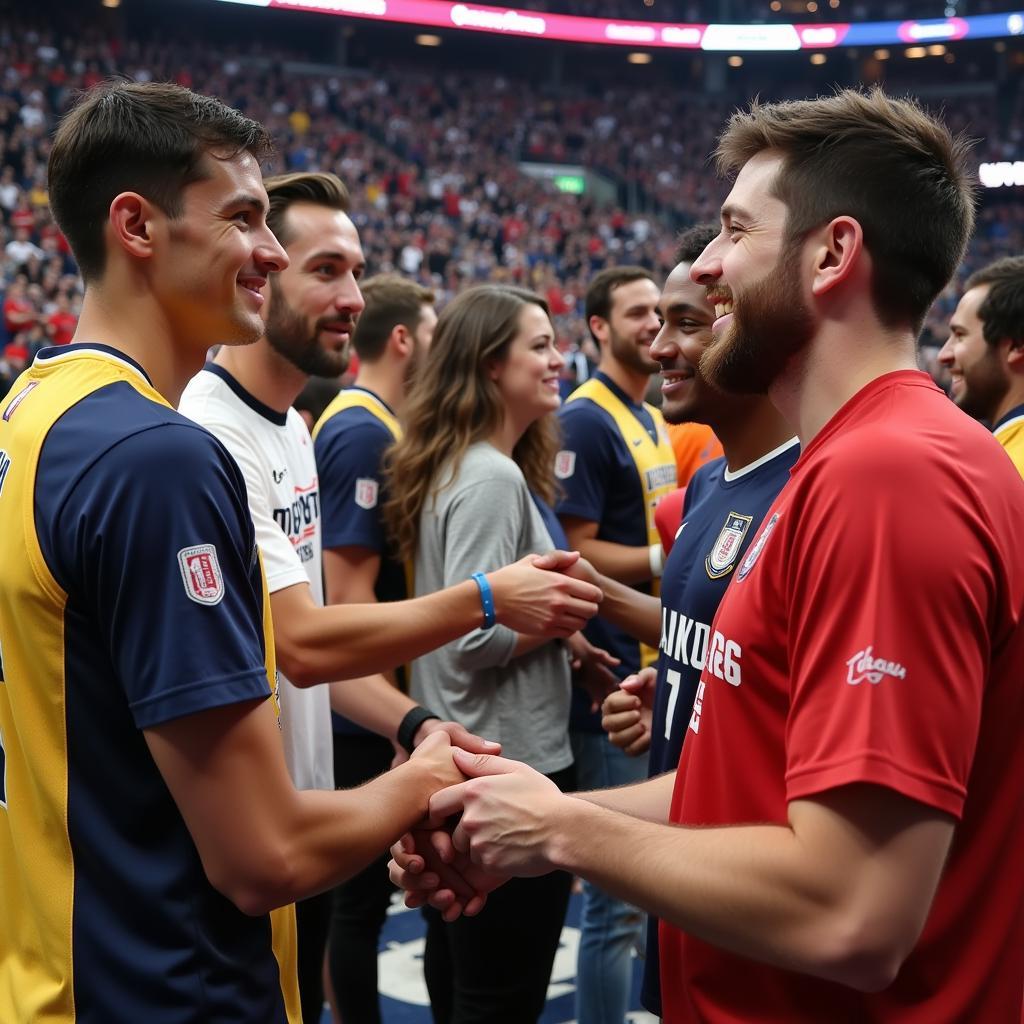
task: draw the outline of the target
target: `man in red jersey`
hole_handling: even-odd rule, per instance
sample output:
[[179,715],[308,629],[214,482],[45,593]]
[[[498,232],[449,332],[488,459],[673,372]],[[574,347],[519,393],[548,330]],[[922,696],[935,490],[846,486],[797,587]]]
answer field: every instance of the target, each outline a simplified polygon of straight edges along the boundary
[[705,377],[726,390],[767,393],[800,435],[803,453],[721,602],[705,660],[700,698],[677,771],[637,786],[574,798],[560,795],[525,767],[497,758],[457,756],[470,781],[433,795],[433,820],[463,811],[454,834],[422,833],[395,846],[393,876],[413,891],[408,898],[471,913],[504,876],[567,868],[661,917],[661,969],[665,1019],[670,1022],[1019,1022],[1024,969],[1024,815],[1024,746],[1019,742],[1024,706],[1024,487],[997,442],[915,370],[914,341],[925,312],[958,263],[973,223],[972,188],[963,169],[965,147],[912,103],[848,91],[826,99],[753,107],[732,117],[717,149],[721,169],[738,174],[722,212],[722,230],[690,271],[716,305],[715,338],[700,366]]

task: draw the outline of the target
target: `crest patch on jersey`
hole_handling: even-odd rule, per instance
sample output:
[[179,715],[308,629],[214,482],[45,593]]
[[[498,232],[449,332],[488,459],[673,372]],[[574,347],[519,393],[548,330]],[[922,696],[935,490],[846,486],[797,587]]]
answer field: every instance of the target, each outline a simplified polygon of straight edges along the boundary
[[369,511],[378,505],[379,489],[378,480],[371,478],[357,478],[355,486],[355,503],[361,508]]
[[11,419],[18,407],[38,384],[36,380],[27,384],[17,395],[12,398],[3,414],[3,419],[5,422]]
[[184,548],[179,551],[177,556],[182,577],[188,597],[197,603],[208,605],[217,605],[222,599],[225,591],[223,577],[214,544],[202,544]]
[[719,579],[732,572],[743,541],[752,521],[752,517],[739,514],[731,511],[716,540],[705,560],[705,566],[708,577],[712,579]]
[[761,553],[780,517],[780,513],[774,513],[770,519],[765,525],[756,541],[749,551],[737,573],[737,580],[742,581],[749,574]]
[[558,452],[556,456],[554,469],[555,475],[558,479],[567,479],[572,476],[575,470],[576,458],[576,452],[569,450],[563,450]]

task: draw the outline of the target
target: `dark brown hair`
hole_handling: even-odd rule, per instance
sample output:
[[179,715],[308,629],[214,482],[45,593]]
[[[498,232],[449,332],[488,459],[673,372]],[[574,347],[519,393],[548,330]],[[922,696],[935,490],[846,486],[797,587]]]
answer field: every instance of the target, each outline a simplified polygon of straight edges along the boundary
[[982,323],[984,340],[990,345],[995,345],[1005,339],[1009,339],[1014,348],[1024,345],[1024,257],[1005,257],[977,271],[968,278],[965,287],[965,292],[979,286],[988,285],[990,289],[978,309],[978,316]]
[[368,363],[379,359],[394,328],[400,324],[413,334],[422,318],[423,307],[434,303],[436,297],[432,291],[415,282],[395,274],[381,274],[359,284],[366,304],[358,319],[352,342],[359,359]]
[[[483,285],[467,289],[446,306],[439,318],[429,354],[409,393],[406,406],[404,436],[391,448],[387,462],[391,496],[384,508],[385,520],[402,559],[412,560],[417,549],[421,512],[427,503],[451,482],[469,445],[487,438],[503,423],[504,401],[489,372],[494,363],[505,358],[518,332],[522,312],[531,303],[550,315],[546,302],[535,293],[513,286]],[[557,495],[553,469],[558,443],[557,419],[553,412],[532,423],[511,453],[531,489],[551,505]]]
[[265,178],[264,183],[269,198],[268,225],[282,246],[287,246],[291,240],[286,215],[290,206],[297,202],[307,202],[347,213],[350,207],[350,197],[347,187],[336,175],[324,172],[296,172]]
[[682,232],[677,240],[674,258],[676,264],[683,263],[694,263],[720,231],[719,225],[710,223],[699,223]]
[[[619,287],[637,280],[652,279],[650,271],[638,266],[618,266],[602,269],[589,283],[585,297],[585,318],[589,329],[591,316],[597,316],[608,321],[613,303],[612,293]],[[594,341],[598,340],[591,330]]]
[[138,192],[172,218],[181,216],[183,188],[205,176],[204,157],[229,159],[246,150],[261,162],[272,150],[269,134],[262,125],[220,102],[173,84],[111,81],[91,89],[63,119],[56,133],[48,164],[49,199],[54,218],[67,238],[86,283],[101,277],[105,266],[104,228],[112,200],[121,192]]
[[877,88],[867,92],[844,90],[828,98],[765,104],[755,101],[748,110],[734,113],[721,137],[715,154],[720,172],[735,173],[757,153],[773,149],[783,157],[782,167],[775,180],[772,193],[788,206],[787,242],[798,241],[814,229],[843,214],[858,220],[873,264],[872,294],[879,318],[887,327],[911,326],[916,334],[932,301],[950,279],[962,256],[974,224],[974,185],[965,167],[970,144],[962,137],[953,138],[945,125],[910,99],[893,99]]

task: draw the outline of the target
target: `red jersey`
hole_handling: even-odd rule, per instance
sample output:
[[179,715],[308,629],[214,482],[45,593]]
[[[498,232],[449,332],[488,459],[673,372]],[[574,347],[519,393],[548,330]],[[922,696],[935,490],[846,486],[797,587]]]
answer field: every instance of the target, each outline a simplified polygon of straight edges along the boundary
[[896,1022],[910,1024],[963,1021],[1018,1024],[1024,987],[1024,744],[1020,739],[1024,706],[1024,482],[987,430],[957,409],[921,372],[903,370],[874,380],[843,406],[803,452],[719,606],[702,676],[703,693],[682,752],[670,820],[684,824],[787,823],[787,802],[856,782],[886,786],[958,820],[951,852],[922,935],[891,986],[873,995],[736,956],[661,924],[661,977],[666,1022]]

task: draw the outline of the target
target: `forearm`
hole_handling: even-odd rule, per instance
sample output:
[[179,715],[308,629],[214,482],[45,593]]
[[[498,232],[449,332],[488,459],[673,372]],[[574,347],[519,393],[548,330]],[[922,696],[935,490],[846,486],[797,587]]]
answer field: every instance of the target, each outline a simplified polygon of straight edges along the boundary
[[589,538],[578,543],[579,552],[603,575],[625,584],[641,583],[652,579],[649,547],[624,545],[594,538]]
[[604,574],[598,582],[605,596],[601,606],[601,617],[611,622],[641,642],[656,649],[661,642],[661,604],[658,598],[641,592]]
[[366,728],[391,740],[396,740],[398,727],[409,710],[416,706],[414,701],[395,687],[381,674],[330,683],[330,697],[332,710]]
[[310,610],[310,614],[295,617],[290,632],[282,637],[275,623],[275,637],[284,672],[295,685],[311,685],[321,682],[365,676],[393,669],[453,640],[484,623],[479,591],[476,582],[469,580],[442,591],[405,601],[382,604],[357,604],[335,605]]
[[884,942],[875,947],[870,931],[884,932],[884,925],[863,919],[849,895],[857,886],[844,887],[834,865],[816,854],[786,825],[690,828],[637,820],[584,800],[576,800],[564,816],[551,850],[551,864],[580,875],[611,894],[640,907],[693,936],[734,953],[783,968],[866,989],[881,987],[874,979],[886,974]]
[[578,793],[574,797],[599,807],[637,818],[662,824],[668,821],[675,776],[675,772],[669,772],[654,778],[614,788]]
[[426,815],[429,797],[439,786],[433,775],[414,759],[353,790],[325,791],[309,790],[296,793],[291,813],[282,824],[280,834],[288,839],[283,861],[288,865],[278,889],[266,895],[269,907],[296,901],[330,888],[351,877],[367,866]]

